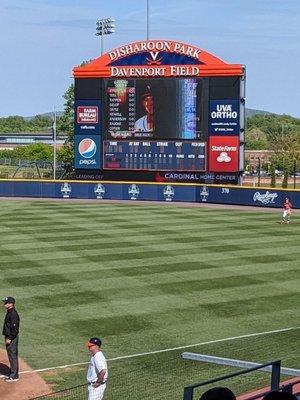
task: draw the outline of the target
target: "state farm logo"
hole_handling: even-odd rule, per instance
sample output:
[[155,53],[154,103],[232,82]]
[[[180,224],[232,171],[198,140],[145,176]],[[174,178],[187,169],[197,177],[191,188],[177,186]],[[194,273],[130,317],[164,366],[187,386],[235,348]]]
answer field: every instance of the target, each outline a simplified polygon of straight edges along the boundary
[[212,145],[211,150],[214,151],[219,151],[223,152],[225,151],[227,152],[232,151],[236,151],[237,149],[237,147],[236,146],[232,146],[222,145],[220,146]]
[[77,109],[77,123],[83,124],[97,124],[98,122],[98,107],[96,106],[78,106]]
[[212,172],[234,172],[238,171],[239,165],[239,138],[236,136],[224,137],[226,136],[211,136],[209,139],[209,170]]
[[231,157],[229,156],[227,152],[221,152],[219,156],[217,157],[217,161],[221,163],[223,162],[227,163],[231,161]]

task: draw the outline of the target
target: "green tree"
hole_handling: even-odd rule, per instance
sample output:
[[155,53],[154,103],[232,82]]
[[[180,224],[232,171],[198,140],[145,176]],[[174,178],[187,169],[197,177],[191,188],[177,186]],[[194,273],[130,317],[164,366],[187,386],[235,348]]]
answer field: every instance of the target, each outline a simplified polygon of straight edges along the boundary
[[63,96],[65,100],[64,108],[64,112],[58,121],[58,130],[67,133],[67,139],[63,147],[58,152],[58,159],[67,165],[72,166],[74,161],[74,84],[71,84]]
[[245,138],[246,140],[246,149],[249,150],[265,150],[267,147],[267,138],[265,132],[264,132],[259,128],[253,128],[250,130],[246,130]]
[[52,146],[46,144],[40,143],[35,143],[25,146],[19,146],[10,151],[4,150],[0,151],[0,158],[22,159],[35,161],[36,160],[52,161],[53,157],[53,150]]

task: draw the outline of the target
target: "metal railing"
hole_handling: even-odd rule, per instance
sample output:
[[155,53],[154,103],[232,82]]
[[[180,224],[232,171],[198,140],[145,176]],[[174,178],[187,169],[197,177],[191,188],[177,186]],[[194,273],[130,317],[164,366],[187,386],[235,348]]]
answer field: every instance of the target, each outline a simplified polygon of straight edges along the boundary
[[[276,360],[278,361],[274,361],[254,367],[250,368],[237,372],[226,375],[212,379],[198,383],[190,385],[184,388],[183,400],[193,400],[194,392],[195,388],[201,387],[218,382],[222,381],[227,380],[234,377],[250,373],[251,372],[259,370],[266,367],[271,366],[272,368],[271,374],[270,385],[271,390],[279,390],[280,386],[280,378],[281,360]],[[256,397],[252,397],[252,399],[259,397],[261,397],[261,394]]]

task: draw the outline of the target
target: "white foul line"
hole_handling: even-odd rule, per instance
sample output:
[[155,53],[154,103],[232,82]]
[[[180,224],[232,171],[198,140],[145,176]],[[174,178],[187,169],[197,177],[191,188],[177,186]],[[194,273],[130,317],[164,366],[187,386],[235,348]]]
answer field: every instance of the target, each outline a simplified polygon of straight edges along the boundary
[[[283,332],[300,329],[300,326],[296,327],[292,327],[275,330],[271,331],[267,331],[237,336],[214,340],[193,344],[177,347],[158,350],[147,352],[142,353],[138,353],[130,355],[121,356],[109,359],[106,361],[113,361],[133,358],[161,353],[174,351],[188,348],[193,347],[206,345],[228,341],[246,338],[250,337],[261,336],[270,334]],[[60,369],[64,369],[77,366],[89,364],[89,362],[80,362],[82,363],[77,363],[52,367],[45,368],[41,369],[21,371],[20,374],[32,373],[37,372],[43,372],[51,370]],[[0,377],[4,377],[1,374]]]

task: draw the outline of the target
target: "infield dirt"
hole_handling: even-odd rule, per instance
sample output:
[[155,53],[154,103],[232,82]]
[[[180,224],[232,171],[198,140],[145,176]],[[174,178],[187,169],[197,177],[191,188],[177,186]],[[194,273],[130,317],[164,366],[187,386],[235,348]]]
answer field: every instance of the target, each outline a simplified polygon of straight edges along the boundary
[[[0,396],[1,400],[27,400],[39,396],[44,395],[51,392],[51,389],[46,383],[40,376],[40,375],[34,372],[26,373],[20,375],[19,381],[11,383],[7,383],[4,381],[4,377],[0,377]],[[6,352],[2,349],[0,349],[0,375],[5,375],[8,371],[8,362]],[[21,358],[19,361],[20,371],[30,371],[31,369]]]

